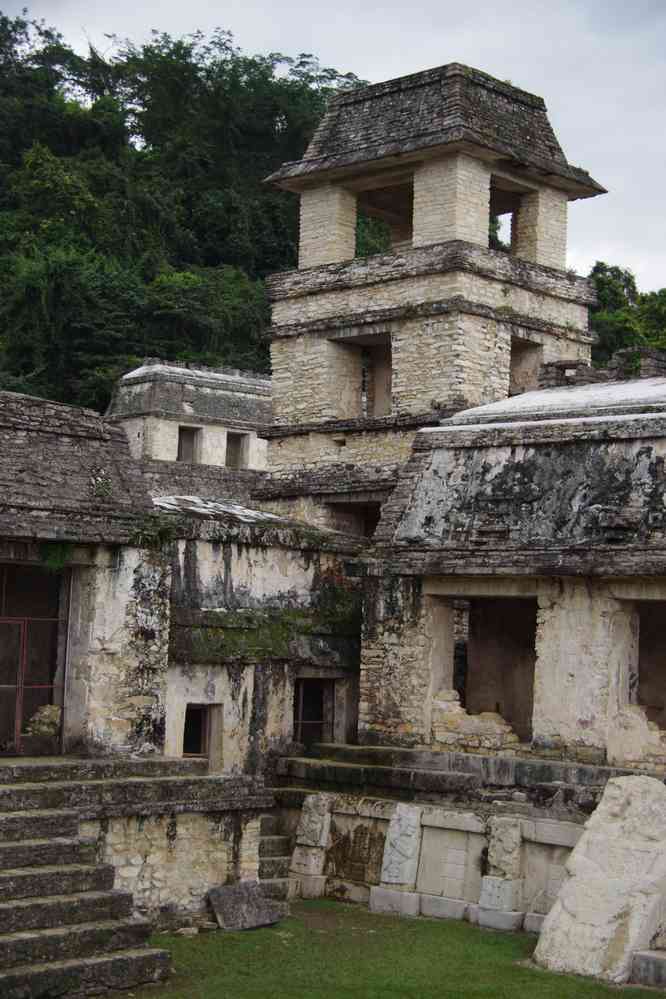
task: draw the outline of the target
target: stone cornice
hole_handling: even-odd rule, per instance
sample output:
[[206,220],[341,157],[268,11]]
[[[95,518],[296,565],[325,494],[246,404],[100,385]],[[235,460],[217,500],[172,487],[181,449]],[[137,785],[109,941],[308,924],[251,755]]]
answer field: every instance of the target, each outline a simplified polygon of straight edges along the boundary
[[401,414],[375,418],[353,418],[345,420],[334,420],[293,424],[277,424],[260,428],[260,435],[269,440],[309,434],[310,433],[337,434],[350,432],[361,433],[381,433],[405,430],[413,430],[428,426],[434,426],[467,406],[462,400],[460,406],[419,414]]
[[594,291],[588,279],[559,270],[528,262],[505,252],[490,250],[471,243],[457,240],[408,249],[399,253],[384,254],[275,274],[267,280],[270,299],[276,301],[338,290],[347,289],[424,275],[454,271],[464,271],[543,294],[584,305],[594,304],[596,300]]

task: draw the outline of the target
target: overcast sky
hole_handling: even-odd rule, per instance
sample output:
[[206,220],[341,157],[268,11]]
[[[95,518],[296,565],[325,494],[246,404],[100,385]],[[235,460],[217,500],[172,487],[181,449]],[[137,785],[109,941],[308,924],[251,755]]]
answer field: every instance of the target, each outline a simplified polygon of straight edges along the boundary
[[544,97],[556,133],[570,163],[586,168],[610,193],[571,205],[568,265],[585,274],[597,259],[632,268],[643,291],[666,286],[666,131],[663,124],[666,89],[666,0],[554,0],[553,4],[519,1],[423,0],[419,3],[367,0],[280,0],[234,0],[225,4],[194,0],[33,0],[0,0],[0,9],[15,15],[26,2],[32,16],[41,17],[61,30],[70,43],[81,49],[89,39],[102,49],[108,48],[104,33],[113,33],[140,42],[155,28],[177,35],[218,26],[232,30],[237,43],[247,52],[315,53],[322,63],[376,82],[453,61],[466,63]]

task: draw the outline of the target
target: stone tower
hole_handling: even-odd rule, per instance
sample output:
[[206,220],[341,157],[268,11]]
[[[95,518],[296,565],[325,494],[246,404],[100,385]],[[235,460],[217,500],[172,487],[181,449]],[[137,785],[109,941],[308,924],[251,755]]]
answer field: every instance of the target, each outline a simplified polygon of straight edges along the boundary
[[[332,101],[302,160],[283,165],[268,181],[300,195],[299,269],[274,276],[269,283],[273,306],[272,347],[274,424],[269,441],[269,466],[276,475],[263,495],[276,511],[355,533],[371,535],[399,465],[407,459],[417,427],[434,424],[456,410],[501,399],[536,386],[541,363],[556,360],[589,361],[588,307],[594,296],[586,280],[566,271],[567,202],[605,192],[585,171],[569,164],[553,132],[542,99],[466,66],[449,65],[343,94]],[[363,258],[356,256],[357,220],[362,215],[384,219],[391,233],[391,252]],[[511,215],[509,251],[488,248],[491,217]]]

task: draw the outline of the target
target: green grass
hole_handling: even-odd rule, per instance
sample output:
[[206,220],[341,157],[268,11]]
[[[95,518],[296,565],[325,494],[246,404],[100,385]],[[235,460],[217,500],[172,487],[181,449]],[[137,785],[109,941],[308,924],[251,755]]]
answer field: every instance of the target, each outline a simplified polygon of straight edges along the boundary
[[317,999],[531,999],[598,999],[621,995],[623,999],[643,999],[651,993],[636,988],[619,990],[584,979],[547,973],[526,964],[535,945],[535,936],[484,931],[462,922],[419,919],[412,920],[372,915],[362,907],[324,901],[293,903],[291,917],[275,927],[238,933],[209,932],[193,938],[157,935],[152,944],[171,950],[175,972],[167,985],[132,992],[136,999]]

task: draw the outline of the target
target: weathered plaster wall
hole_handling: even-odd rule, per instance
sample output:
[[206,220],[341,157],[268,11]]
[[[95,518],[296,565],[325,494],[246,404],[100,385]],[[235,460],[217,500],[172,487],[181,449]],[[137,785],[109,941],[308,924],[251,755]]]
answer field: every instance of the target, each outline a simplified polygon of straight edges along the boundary
[[99,548],[94,566],[75,568],[72,573],[72,598],[70,607],[69,652],[64,720],[65,745],[71,748],[82,742],[106,750],[139,749],[146,744],[158,750],[163,749],[170,610],[170,566],[160,551],[125,547],[115,552]]
[[344,741],[353,731],[360,621],[357,583],[344,577],[339,557],[325,552],[255,544],[190,539],[178,543],[173,564],[173,609],[166,717],[166,751],[181,755],[186,703],[219,705],[222,719],[221,765],[225,771],[263,768],[267,752],[286,746],[293,737],[293,687],[297,676],[329,677],[340,682],[336,716],[336,737]]
[[391,430],[384,431],[366,431],[338,433],[310,433],[281,438],[274,438],[269,441],[270,468],[272,473],[316,469],[325,464],[370,464],[404,463],[409,456],[415,430]]
[[122,419],[122,425],[127,435],[132,457],[138,459],[177,462],[179,427],[193,427],[199,430],[196,458],[198,464],[224,467],[226,462],[227,436],[228,432],[243,433],[246,437],[244,467],[261,470],[266,468],[266,457],[267,443],[252,430],[240,430],[198,421],[193,417],[184,417],[178,420],[152,415]]

